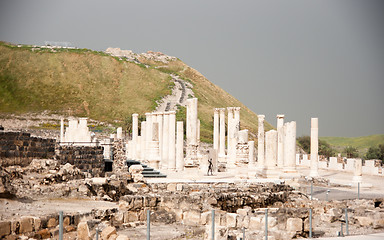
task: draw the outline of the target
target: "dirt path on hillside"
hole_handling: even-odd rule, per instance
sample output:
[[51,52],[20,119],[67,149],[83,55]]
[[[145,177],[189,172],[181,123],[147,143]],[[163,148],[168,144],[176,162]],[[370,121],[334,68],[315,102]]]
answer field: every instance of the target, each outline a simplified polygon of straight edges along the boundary
[[192,90],[193,87],[192,84],[182,79],[179,76],[171,74],[170,75],[175,84],[174,88],[172,90],[172,94],[170,95],[165,96],[161,101],[160,99],[158,106],[154,112],[175,111],[177,110],[177,105],[183,106],[186,107],[186,101],[190,96],[194,97],[194,94]]

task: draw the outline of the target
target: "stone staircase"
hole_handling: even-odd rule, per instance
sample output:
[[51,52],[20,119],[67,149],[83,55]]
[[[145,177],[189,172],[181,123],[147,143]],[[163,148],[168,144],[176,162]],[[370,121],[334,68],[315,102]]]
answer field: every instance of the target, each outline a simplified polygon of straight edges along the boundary
[[142,173],[144,178],[166,178],[167,176],[156,170],[155,169],[148,166],[147,165],[135,160],[126,160],[126,165],[127,163],[128,168],[133,165],[142,165],[144,169]]

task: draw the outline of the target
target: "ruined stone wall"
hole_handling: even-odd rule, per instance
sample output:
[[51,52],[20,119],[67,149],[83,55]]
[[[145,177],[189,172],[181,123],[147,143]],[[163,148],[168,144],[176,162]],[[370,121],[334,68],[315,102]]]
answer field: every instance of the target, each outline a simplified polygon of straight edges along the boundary
[[31,137],[30,133],[16,132],[0,132],[0,165],[5,167],[15,165],[26,166],[31,163],[32,159],[40,159],[53,158],[55,151],[55,139],[46,139],[35,137]]
[[68,163],[75,166],[81,170],[81,171],[90,173],[94,176],[104,176],[104,168],[105,164],[104,162],[103,147],[77,146],[58,146],[56,153],[56,157],[58,161],[59,161],[61,165]]

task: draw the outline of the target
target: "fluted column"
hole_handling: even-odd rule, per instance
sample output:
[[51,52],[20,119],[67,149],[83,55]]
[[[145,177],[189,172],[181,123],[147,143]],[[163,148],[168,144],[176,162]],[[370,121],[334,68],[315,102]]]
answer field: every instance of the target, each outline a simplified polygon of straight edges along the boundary
[[60,135],[60,143],[64,142],[64,118],[61,118],[61,122]]
[[178,121],[177,124],[177,131],[176,150],[176,170],[179,171],[183,171],[184,167],[184,138],[183,125],[183,121]]
[[173,170],[177,169],[176,168],[176,148],[175,144],[176,126],[176,112],[174,111],[170,111],[169,114],[169,140],[168,138],[169,144],[169,160],[168,169]]
[[258,115],[258,167],[256,167],[260,170],[263,170],[265,167],[265,148],[264,144],[265,140],[264,123],[265,115]]
[[140,158],[141,160],[145,160],[146,158],[146,142],[147,144],[146,135],[146,121],[142,121],[141,123],[141,127],[140,148]]
[[163,154],[163,122],[163,112],[159,112],[157,113],[156,114],[156,121],[158,122],[159,132],[159,153],[161,158],[160,163],[160,169],[163,162],[163,158],[162,160]]
[[311,152],[311,164],[310,177],[317,177],[319,176],[318,169],[318,118],[311,118],[311,138],[310,142]]
[[147,159],[145,160],[148,160],[148,158],[150,150],[150,143],[152,139],[152,130],[153,126],[152,115],[151,113],[145,113],[146,117],[146,157]]
[[285,173],[290,174],[297,173],[296,166],[296,123],[297,122],[293,121],[284,124],[284,164],[285,162],[284,171]]
[[220,113],[220,129],[219,133],[220,133],[219,145],[219,149],[218,153],[219,157],[221,157],[225,156],[225,108],[221,108],[219,109]]
[[278,168],[283,168],[284,166],[284,131],[283,127],[284,123],[284,115],[277,115],[277,132],[278,136],[277,155],[277,164]]
[[255,149],[254,142],[255,141],[250,141],[248,142],[249,150],[249,166],[254,167],[256,164],[254,154]]
[[164,112],[163,119],[163,141],[162,145],[163,149],[162,154],[162,163],[161,165],[162,169],[166,169],[168,168],[169,156],[169,112]]
[[219,135],[219,108],[215,108],[214,111],[214,118],[213,135],[213,147],[217,152],[219,148],[219,140],[220,142]]

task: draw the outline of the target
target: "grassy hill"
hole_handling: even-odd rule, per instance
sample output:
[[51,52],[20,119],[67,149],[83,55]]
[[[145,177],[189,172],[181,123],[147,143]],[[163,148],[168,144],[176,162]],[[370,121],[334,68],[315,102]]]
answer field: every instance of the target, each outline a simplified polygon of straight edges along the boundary
[[[138,59],[147,65],[130,62],[99,52],[86,49],[55,49],[54,53],[51,49],[36,48],[29,46],[17,46],[0,41],[0,113],[19,113],[48,111],[65,115],[86,116],[92,119],[118,124],[122,124],[132,113],[138,113],[143,116],[145,112],[153,111],[156,107],[156,101],[169,94],[173,85],[169,74],[173,73],[192,83],[195,96],[199,99],[199,118],[201,122],[201,140],[207,142],[212,142],[213,116],[213,107],[241,106],[241,129],[248,128],[252,133],[257,134],[257,115],[232,96],[219,87],[208,81],[202,74],[186,65],[180,60],[172,61],[167,64],[144,59]],[[265,123],[266,130],[273,129],[269,123]]]
[[350,146],[357,148],[359,152],[360,156],[364,155],[368,149],[368,148],[372,146],[376,146],[380,144],[384,144],[384,135],[369,135],[371,136],[355,137],[348,138],[344,137],[320,137],[320,139],[325,141],[335,148],[338,152],[342,152],[345,147]]

